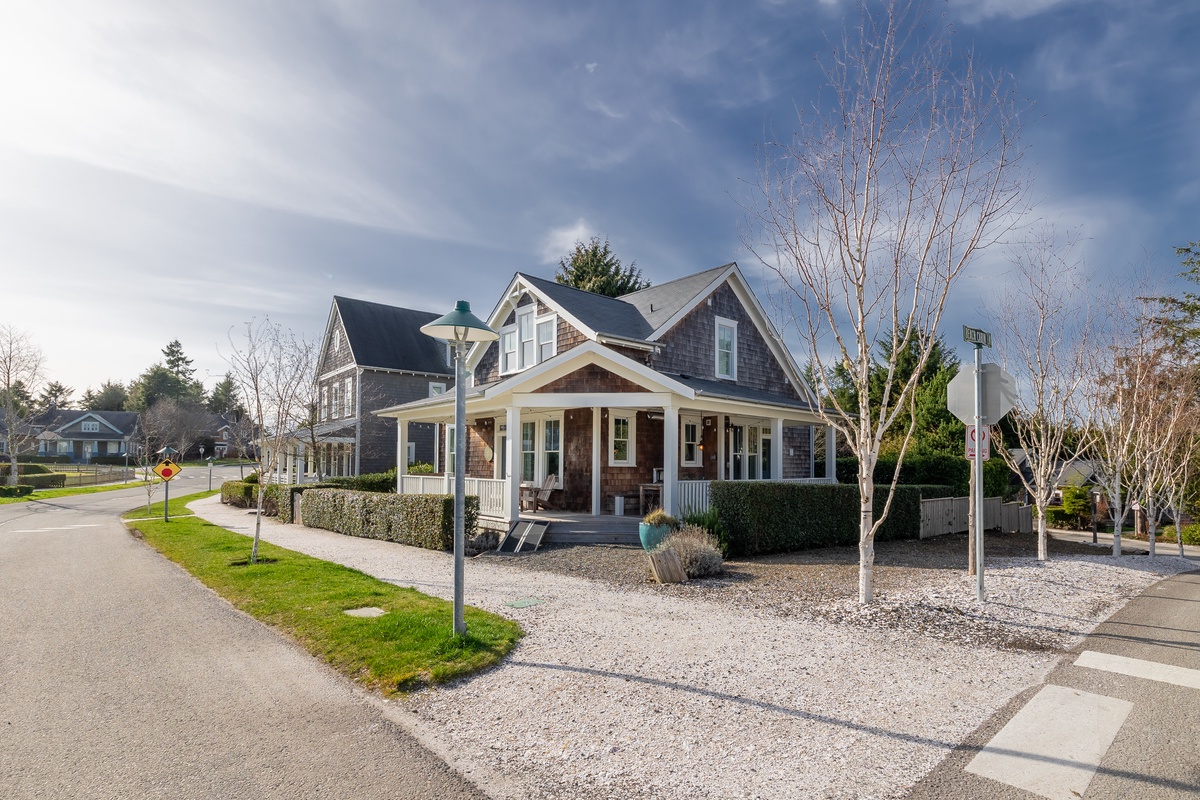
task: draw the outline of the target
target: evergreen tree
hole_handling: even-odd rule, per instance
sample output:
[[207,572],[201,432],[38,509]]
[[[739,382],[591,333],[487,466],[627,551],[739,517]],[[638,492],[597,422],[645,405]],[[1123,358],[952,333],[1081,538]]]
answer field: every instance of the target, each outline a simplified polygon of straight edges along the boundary
[[577,240],[573,253],[561,260],[555,278],[558,283],[611,297],[616,297],[649,287],[651,282],[642,279],[640,270],[636,269],[636,262],[632,262],[626,268],[612,252],[607,238],[602,243],[598,237],[592,237],[588,244]]
[[64,385],[56,380],[44,386],[37,400],[37,407],[39,411],[48,410],[52,405],[56,407],[65,407],[70,404],[74,389]]
[[128,392],[123,383],[110,380],[102,382],[99,390],[95,391],[90,388],[83,394],[82,405],[87,410],[104,410],[119,411],[125,409],[128,398]]
[[232,420],[246,415],[246,410],[240,399],[238,387],[230,374],[226,373],[223,379],[214,386],[210,394],[208,405],[209,410],[214,413],[227,415]]
[[126,410],[143,412],[165,398],[173,399],[182,403],[199,404],[204,403],[204,389],[198,381],[185,380],[161,363],[156,363],[145,371],[131,384],[125,406]]
[[173,340],[162,350],[166,363],[166,368],[184,383],[191,382],[195,370],[191,366],[193,360],[189,358],[184,354],[182,346],[179,340]]

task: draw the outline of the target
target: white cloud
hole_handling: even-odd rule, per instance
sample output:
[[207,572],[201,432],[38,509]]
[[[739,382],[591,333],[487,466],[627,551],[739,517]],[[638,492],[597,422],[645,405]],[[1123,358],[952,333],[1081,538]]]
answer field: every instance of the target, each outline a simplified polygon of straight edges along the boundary
[[594,73],[600,64],[593,62],[585,64],[585,68],[588,73]]
[[542,240],[541,250],[542,264],[554,264],[574,250],[575,243],[579,241],[587,242],[590,238],[596,235],[585,219],[580,218],[572,225],[566,227],[551,229]]
[[1019,20],[1040,14],[1057,7],[1079,2],[1081,0],[952,0],[952,5],[957,8],[959,15],[966,23],[973,24],[999,17],[1006,17]]

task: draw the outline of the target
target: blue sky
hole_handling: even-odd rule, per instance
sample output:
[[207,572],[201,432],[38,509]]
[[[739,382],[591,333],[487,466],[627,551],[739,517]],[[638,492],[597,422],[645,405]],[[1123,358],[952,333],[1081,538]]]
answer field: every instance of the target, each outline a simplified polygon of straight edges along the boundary
[[[857,12],[845,2],[390,2],[386,0],[265,1],[63,0],[6,7],[0,41],[0,321],[31,331],[47,356],[49,376],[82,391],[108,378],[127,380],[155,361],[169,339],[179,338],[209,386],[226,368],[219,354],[230,328],[262,313],[314,338],[322,331],[334,293],[438,312],[465,298],[486,313],[516,270],[549,277],[576,238],[609,237],[616,253],[656,283],[736,259],[767,300],[766,277],[741,242],[757,143],[792,131],[796,108],[813,104],[822,80],[817,62]],[[1011,73],[1032,107],[1024,132],[1038,215],[1080,232],[1080,255],[1099,283],[1147,265],[1170,288],[1179,267],[1172,248],[1200,236],[1200,18],[1195,3],[1049,0],[952,0],[932,4],[933,13],[953,25],[955,49],[972,48],[986,68]],[[981,268],[956,290],[946,328],[953,343],[997,286]]]

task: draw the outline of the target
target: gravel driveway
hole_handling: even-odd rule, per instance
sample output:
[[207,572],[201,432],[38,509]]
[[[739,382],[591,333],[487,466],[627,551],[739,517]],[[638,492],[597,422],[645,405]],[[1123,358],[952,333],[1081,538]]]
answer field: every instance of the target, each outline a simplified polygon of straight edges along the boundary
[[[989,603],[975,603],[973,579],[953,567],[965,561],[965,548],[948,539],[879,545],[880,602],[864,609],[855,602],[854,559],[841,548],[731,564],[728,576],[667,587],[645,583],[637,550],[613,547],[552,549],[527,557],[480,556],[466,563],[466,602],[519,620],[528,633],[502,666],[454,685],[419,692],[397,702],[409,711],[436,750],[498,798],[884,798],[899,796],[1014,694],[1042,679],[1064,649],[1146,586],[1163,576],[1195,568],[1181,559],[1084,555],[1063,544],[1044,565],[1024,556],[988,557]],[[263,526],[264,538],[285,547],[346,564],[392,582],[450,598],[452,562],[450,555],[272,522]],[[227,528],[248,530],[253,519],[209,499],[192,504],[192,509]],[[995,540],[986,553],[1021,553],[1027,542]]]

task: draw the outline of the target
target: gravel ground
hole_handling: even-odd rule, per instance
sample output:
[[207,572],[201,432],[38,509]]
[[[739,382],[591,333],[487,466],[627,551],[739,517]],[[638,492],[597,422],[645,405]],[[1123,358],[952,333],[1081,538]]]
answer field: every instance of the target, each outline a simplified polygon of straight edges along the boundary
[[[502,666],[450,686],[420,692],[398,701],[459,768],[484,784],[493,796],[543,798],[886,798],[900,796],[962,739],[1019,691],[1040,681],[1064,649],[1155,579],[1195,567],[1174,557],[1113,559],[1060,542],[1050,561],[1040,565],[1024,554],[1029,541],[1000,537],[986,546],[989,601],[981,607],[974,599],[974,582],[958,566],[966,560],[963,538],[884,544],[878,547],[880,600],[864,610],[856,602],[855,550],[827,550],[730,563],[727,575],[675,587],[646,583],[644,557],[632,547],[551,548],[530,556],[473,558],[466,564],[466,602],[518,619],[528,633]],[[452,560],[448,555],[294,526],[264,525],[265,539],[443,597],[450,597]],[[210,500],[192,507],[227,528],[238,520]]]

